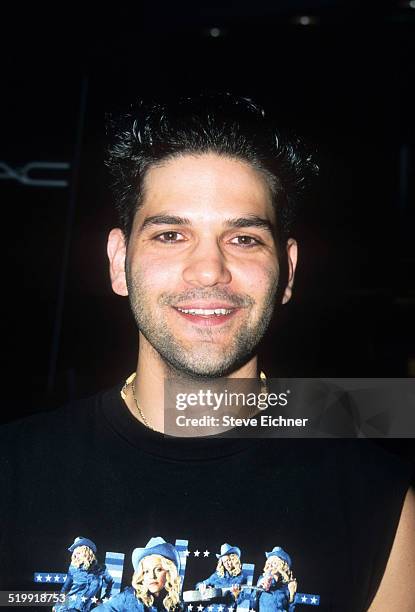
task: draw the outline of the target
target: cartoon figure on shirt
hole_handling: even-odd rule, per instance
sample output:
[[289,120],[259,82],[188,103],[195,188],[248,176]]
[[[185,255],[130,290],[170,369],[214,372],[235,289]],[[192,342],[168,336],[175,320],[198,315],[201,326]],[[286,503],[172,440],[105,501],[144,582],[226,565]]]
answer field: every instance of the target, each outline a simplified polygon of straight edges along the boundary
[[[222,605],[222,609],[224,606],[231,607],[237,605],[242,597],[240,586],[247,583],[247,576],[242,569],[241,558],[241,550],[236,546],[232,546],[227,543],[221,545],[220,554],[216,554],[218,561],[215,572],[210,576],[204,580],[196,584],[196,588],[201,592],[202,597],[206,595],[206,590],[210,587],[222,590],[222,596],[219,600],[215,598],[215,602]],[[213,610],[217,610],[219,606],[215,605]]]
[[291,569],[291,558],[282,548],[277,546],[270,552],[265,553],[267,559],[263,572],[256,585],[262,589],[255,592],[251,601],[251,607],[259,612],[292,612],[295,610],[294,599],[297,588],[297,582],[293,576]]
[[66,579],[60,592],[66,594],[66,600],[64,604],[59,604],[53,608],[54,612],[60,612],[72,610],[83,612],[87,612],[94,607],[94,601],[100,600],[102,588],[105,586],[105,592],[103,596],[109,598],[111,593],[114,580],[104,565],[99,565],[96,558],[97,548],[94,542],[85,537],[77,537],[68,549],[72,553],[71,560]]
[[145,548],[137,548],[133,551],[132,560],[134,570],[132,585],[113,597],[109,601],[98,606],[95,611],[114,611],[165,612],[181,612],[182,608],[180,601],[181,581],[179,573],[180,569],[180,559],[178,551],[172,544],[168,543],[161,537],[155,537],[150,539]]

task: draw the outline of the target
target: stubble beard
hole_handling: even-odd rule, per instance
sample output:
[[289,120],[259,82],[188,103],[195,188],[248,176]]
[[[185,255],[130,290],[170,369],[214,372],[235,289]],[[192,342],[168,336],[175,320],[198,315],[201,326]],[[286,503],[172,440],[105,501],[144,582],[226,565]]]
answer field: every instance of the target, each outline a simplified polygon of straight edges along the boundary
[[165,365],[167,376],[190,378],[217,378],[227,376],[249,360],[266,332],[273,315],[278,287],[278,278],[270,274],[268,289],[255,321],[244,320],[227,347],[215,343],[214,339],[220,331],[206,327],[197,330],[201,338],[200,342],[193,342],[191,346],[187,346],[175,337],[161,314],[163,309],[193,299],[223,299],[237,307],[251,308],[256,304],[252,297],[246,294],[233,294],[223,288],[195,289],[178,294],[170,293],[161,293],[157,301],[160,308],[157,314],[152,312],[146,284],[136,272],[133,276],[127,268],[126,275],[130,304],[138,329],[161,358]]

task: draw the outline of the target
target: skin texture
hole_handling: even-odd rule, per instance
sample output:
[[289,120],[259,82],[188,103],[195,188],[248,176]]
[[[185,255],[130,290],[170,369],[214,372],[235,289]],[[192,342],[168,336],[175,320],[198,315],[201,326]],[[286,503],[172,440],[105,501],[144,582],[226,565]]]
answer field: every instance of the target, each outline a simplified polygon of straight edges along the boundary
[[[265,332],[275,307],[275,299],[280,273],[277,248],[286,249],[289,270],[287,287],[283,293],[283,302],[290,300],[297,255],[296,243],[291,238],[286,245],[278,246],[275,240],[275,215],[266,179],[246,162],[212,154],[197,156],[180,156],[150,169],[146,177],[144,202],[136,214],[127,249],[121,229],[114,229],[109,235],[108,248],[112,286],[116,293],[129,296],[132,309],[139,329],[140,347],[137,369],[136,396],[153,428],[163,430],[162,387],[165,378],[232,377],[257,378],[257,365],[255,348]],[[215,315],[205,318],[185,317],[175,308],[186,306],[204,308],[226,306],[232,313],[219,321]],[[126,401],[137,417],[130,391]]]
[[391,552],[388,561],[380,586],[372,603],[369,608],[369,612],[388,612],[395,610],[402,612],[415,612],[415,591],[414,587],[415,567],[415,492],[411,489],[407,493]]

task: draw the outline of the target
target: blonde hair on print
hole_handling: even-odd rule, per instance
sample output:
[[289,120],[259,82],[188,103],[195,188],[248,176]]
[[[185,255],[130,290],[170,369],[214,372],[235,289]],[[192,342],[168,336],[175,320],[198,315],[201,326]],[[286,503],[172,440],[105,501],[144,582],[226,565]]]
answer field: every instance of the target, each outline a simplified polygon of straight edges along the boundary
[[82,565],[85,570],[88,570],[93,564],[97,562],[96,557],[92,549],[84,545],[75,548],[72,554],[71,561],[72,565],[78,568]]
[[[160,563],[163,569],[167,571],[165,587],[167,594],[163,601],[163,604],[166,610],[173,610],[179,604],[180,598],[180,590],[181,580],[176,565],[170,560],[160,555],[151,555],[144,558],[152,558],[155,564]],[[143,586],[144,571],[143,573],[142,559],[139,564],[137,570],[134,574],[132,580],[132,585],[136,592],[136,597],[142,601],[148,607],[152,606],[154,602],[154,596]]]
[[287,562],[276,555],[268,557],[264,567],[264,574],[269,573],[274,574],[273,566],[278,559],[279,570],[277,570],[283,580],[287,584],[290,596],[289,601],[293,602],[295,594],[297,590],[297,581],[294,576]]
[[[232,553],[228,556],[232,559],[234,567],[229,573],[232,577],[238,576],[241,572],[242,568],[240,559],[238,555],[234,553]],[[224,577],[226,569],[225,569],[222,558],[219,558],[216,570],[216,572],[220,577]]]

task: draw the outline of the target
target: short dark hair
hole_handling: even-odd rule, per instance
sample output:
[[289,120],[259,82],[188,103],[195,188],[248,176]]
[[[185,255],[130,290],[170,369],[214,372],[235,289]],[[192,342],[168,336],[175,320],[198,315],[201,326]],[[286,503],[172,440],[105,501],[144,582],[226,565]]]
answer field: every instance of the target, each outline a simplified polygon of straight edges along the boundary
[[112,188],[122,230],[128,241],[135,213],[142,203],[145,174],[152,166],[180,155],[214,153],[248,162],[265,176],[271,190],[273,203],[277,212],[277,232],[279,240],[289,238],[297,206],[311,180],[318,172],[318,167],[311,152],[297,136],[290,136],[281,129],[276,128],[261,106],[249,98],[235,96],[229,93],[216,93],[152,102],[141,101],[131,106],[127,112],[107,115],[107,133],[110,139],[106,164],[112,178]]

